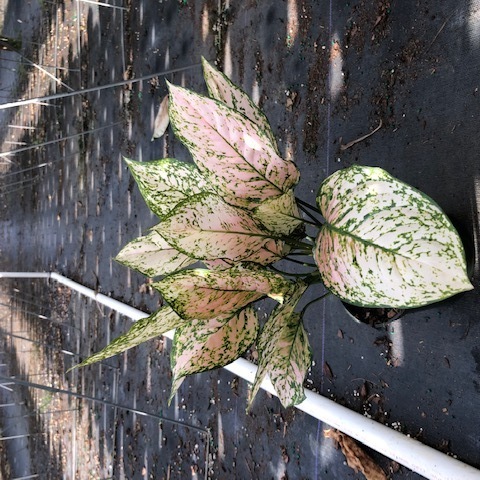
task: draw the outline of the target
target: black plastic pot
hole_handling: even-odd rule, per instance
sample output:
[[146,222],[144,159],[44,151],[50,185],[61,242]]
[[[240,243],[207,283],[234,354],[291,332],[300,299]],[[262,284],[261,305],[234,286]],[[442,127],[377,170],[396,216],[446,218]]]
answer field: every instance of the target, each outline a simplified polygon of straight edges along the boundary
[[371,308],[361,307],[342,302],[348,315],[356,322],[372,327],[378,330],[387,330],[390,323],[399,318],[405,313],[405,310],[393,308]]

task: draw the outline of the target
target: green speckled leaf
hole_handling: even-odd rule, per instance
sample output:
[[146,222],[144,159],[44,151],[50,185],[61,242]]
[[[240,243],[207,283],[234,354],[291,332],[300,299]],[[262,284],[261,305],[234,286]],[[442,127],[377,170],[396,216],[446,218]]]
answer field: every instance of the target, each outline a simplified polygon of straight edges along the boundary
[[177,204],[190,197],[196,194],[212,190],[195,165],[170,158],[155,161],[143,162],[138,162],[124,158],[131,172],[137,183],[143,197],[151,211],[161,218],[168,214]]
[[170,307],[166,306],[160,309],[151,315],[134,323],[128,332],[112,341],[110,344],[100,351],[92,355],[75,367],[81,367],[89,365],[105,359],[123,352],[142,343],[165,333],[184,324],[186,321],[179,317]]
[[262,256],[262,250],[266,245],[277,250],[280,258],[283,246],[281,242],[272,243],[271,234],[253,220],[248,211],[229,205],[218,196],[214,194],[199,194],[177,206],[155,229],[168,243],[178,250],[194,258],[205,260],[225,259],[237,262],[257,256]]
[[268,265],[280,259],[288,254],[291,248],[282,241],[273,239],[266,242],[262,248],[256,252],[242,260],[244,261],[257,263],[261,265]]
[[197,261],[169,246],[167,242],[156,232],[153,231],[147,235],[140,237],[128,243],[117,255],[116,260],[124,265],[134,269],[149,277],[153,277],[168,274],[185,267]]
[[292,283],[280,275],[253,264],[247,265],[240,264],[225,270],[192,269],[175,273],[152,285],[156,289],[160,291],[163,297],[178,314],[184,318],[193,319],[206,319],[232,313],[265,296],[269,296],[282,303],[284,297],[292,287]]
[[362,306],[381,306],[411,308],[424,305],[447,298],[457,293],[473,288],[467,276],[463,246],[457,232],[443,212],[429,197],[378,168],[354,166],[334,173],[322,183],[317,199],[318,204],[326,221],[317,238],[314,256],[326,287],[345,301]]
[[254,214],[269,231],[277,235],[282,235],[289,236],[302,222],[301,217],[295,199],[294,190],[289,191],[278,197],[264,201],[254,210]]
[[262,129],[268,137],[272,145],[276,147],[276,142],[268,121],[265,115],[255,104],[245,92],[231,82],[229,78],[221,72],[216,69],[202,57],[202,61],[204,76],[210,96],[215,99],[224,103],[229,107],[239,112],[248,118]]
[[173,380],[171,399],[185,376],[190,374],[202,372],[227,365],[241,356],[255,340],[258,332],[258,320],[253,308],[248,307],[230,316],[214,318],[207,320],[195,320],[177,329],[175,333],[171,357]]
[[265,199],[278,196],[292,188],[299,181],[299,173],[294,163],[280,158],[270,140],[263,130],[249,119],[222,103],[176,86],[169,84],[170,95],[169,112],[172,126],[177,137],[186,145],[199,169],[219,195],[232,205],[251,208]]
[[255,381],[251,393],[250,402],[252,402],[265,376],[268,375],[283,406],[287,407],[301,403],[305,398],[303,383],[310,364],[312,355],[307,334],[303,327],[302,320],[299,314],[293,311],[307,287],[303,282],[298,282],[295,289],[282,305],[278,305],[272,313],[261,333],[258,341],[259,363]]

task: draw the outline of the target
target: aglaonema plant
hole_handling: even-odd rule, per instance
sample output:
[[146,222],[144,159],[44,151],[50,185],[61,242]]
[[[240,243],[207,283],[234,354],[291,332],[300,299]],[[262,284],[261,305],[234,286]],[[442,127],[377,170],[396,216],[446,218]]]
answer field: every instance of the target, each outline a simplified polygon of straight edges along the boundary
[[[302,318],[305,308],[299,311],[297,305],[304,292],[314,284],[322,282],[327,290],[345,302],[366,307],[414,308],[444,299],[472,288],[466,272],[465,257],[461,240],[448,218],[429,197],[379,168],[354,166],[335,172],[323,181],[317,194],[317,207],[324,221],[304,219],[305,203],[296,200],[294,189],[300,177],[296,164],[282,158],[266,117],[250,98],[224,75],[202,60],[209,97],[169,84],[169,118],[175,134],[191,153],[194,164],[170,158],[147,162],[125,160],[148,206],[161,220],[149,232],[126,245],[117,256],[117,261],[157,280],[152,285],[163,297],[165,305],[150,316],[135,323],[131,330],[82,363],[86,365],[116,354],[175,328],[171,360],[173,376],[172,397],[187,375],[217,368],[233,362],[255,343],[258,351],[258,370],[251,396],[252,400],[264,377],[269,376],[283,405],[288,406],[300,403],[305,398],[303,383],[311,362],[311,351]],[[296,254],[312,254],[317,269],[300,277],[282,273],[271,264]],[[261,329],[253,303],[266,296],[278,303]],[[314,239],[305,233],[313,222],[319,232]]]

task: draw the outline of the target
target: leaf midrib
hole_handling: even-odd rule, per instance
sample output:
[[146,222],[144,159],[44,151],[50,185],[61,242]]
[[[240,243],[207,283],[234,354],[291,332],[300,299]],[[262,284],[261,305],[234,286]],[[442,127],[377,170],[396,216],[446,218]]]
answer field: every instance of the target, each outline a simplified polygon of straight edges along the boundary
[[350,237],[356,241],[365,245],[370,246],[382,251],[405,259],[422,265],[426,265],[437,270],[441,272],[443,270],[434,265],[430,263],[419,260],[408,256],[398,251],[392,250],[377,244],[364,239],[354,234],[338,228],[327,222],[326,221],[322,228],[328,229],[338,234]]
[[[203,116],[202,120],[214,131],[236,152],[239,157],[243,158],[246,163],[259,175],[268,183],[281,193],[285,192],[281,189],[271,181],[265,177],[265,175],[248,162],[245,156],[240,153],[224,136],[224,135],[220,133],[218,129],[210,124]],[[205,97],[206,99],[214,102],[222,107],[230,108],[218,100],[211,98]],[[240,112],[233,109],[229,109],[241,115],[249,122],[255,126],[259,126],[251,120]],[[272,148],[273,152],[280,158],[276,152],[274,147]],[[197,113],[201,113],[197,107],[196,109]],[[270,139],[266,138],[270,141]]]

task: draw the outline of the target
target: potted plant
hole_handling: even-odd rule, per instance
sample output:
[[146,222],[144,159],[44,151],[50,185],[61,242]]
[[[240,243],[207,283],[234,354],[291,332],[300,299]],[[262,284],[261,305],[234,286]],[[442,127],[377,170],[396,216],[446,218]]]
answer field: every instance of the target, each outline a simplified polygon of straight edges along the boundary
[[[192,155],[194,164],[170,158],[147,162],[125,160],[147,204],[160,220],[148,233],[125,246],[117,256],[119,262],[157,279],[152,286],[160,292],[167,304],[148,317],[135,323],[131,330],[79,365],[86,365],[113,355],[175,328],[171,360],[173,375],[172,396],[187,375],[226,365],[242,355],[255,341],[259,354],[257,375],[251,395],[253,399],[265,374],[269,376],[284,406],[299,404],[304,398],[303,382],[311,361],[311,351],[302,320],[306,307],[297,312],[297,304],[307,289],[320,283],[347,304],[365,307],[413,308],[436,302],[472,288],[466,272],[464,249],[455,228],[433,200],[379,168],[358,165],[337,171],[323,181],[317,194],[317,208],[295,198],[294,189],[301,177],[294,163],[281,157],[267,119],[250,98],[224,75],[202,60],[209,97],[169,84],[169,119],[175,133]],[[305,264],[304,255],[313,255],[316,268],[298,276],[280,272],[274,264],[285,258]],[[269,296],[278,303],[261,329],[252,303]],[[314,228],[316,235],[306,234]]]

